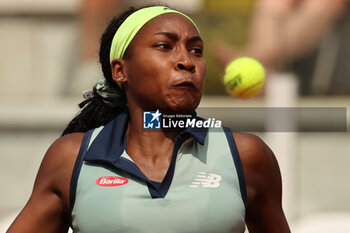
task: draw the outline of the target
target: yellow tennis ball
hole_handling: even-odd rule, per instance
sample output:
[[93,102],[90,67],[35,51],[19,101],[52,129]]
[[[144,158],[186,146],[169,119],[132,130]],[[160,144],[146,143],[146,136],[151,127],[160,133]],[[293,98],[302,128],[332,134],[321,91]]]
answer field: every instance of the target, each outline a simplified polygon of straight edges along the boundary
[[264,85],[265,81],[265,71],[263,66],[256,60],[252,58],[248,57],[243,57],[233,60],[226,68],[224,78],[224,83],[229,93],[236,97],[243,98],[248,98],[253,96],[257,94],[261,90]]

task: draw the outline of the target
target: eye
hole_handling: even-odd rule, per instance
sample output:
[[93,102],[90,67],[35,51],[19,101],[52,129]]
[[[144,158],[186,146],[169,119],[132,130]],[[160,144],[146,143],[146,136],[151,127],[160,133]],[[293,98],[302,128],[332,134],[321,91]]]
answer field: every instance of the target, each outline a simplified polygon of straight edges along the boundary
[[157,44],[153,47],[159,48],[163,50],[170,50],[171,48],[171,46],[169,44],[165,43],[160,43],[158,44]]
[[190,49],[190,52],[195,54],[197,56],[203,56],[203,49],[201,48],[195,47],[197,48],[194,48]]

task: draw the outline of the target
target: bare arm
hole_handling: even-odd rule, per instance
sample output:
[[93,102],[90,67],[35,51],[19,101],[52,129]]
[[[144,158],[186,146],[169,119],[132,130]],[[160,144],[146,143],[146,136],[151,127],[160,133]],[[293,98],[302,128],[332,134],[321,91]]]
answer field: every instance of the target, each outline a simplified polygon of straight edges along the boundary
[[69,225],[69,194],[70,180],[77,155],[79,150],[83,135],[82,133],[68,135],[63,137],[54,142],[47,152],[43,160],[37,175],[32,194],[27,204],[7,231],[9,233],[14,233],[18,232],[23,233],[30,233],[45,232],[49,233],[60,232],[67,232]]
[[268,146],[258,137],[250,134],[239,133],[235,133],[234,136],[237,142],[237,146],[240,154],[246,179],[247,195],[246,223],[250,233],[291,233],[283,211],[281,202],[282,192],[281,175],[275,156]]

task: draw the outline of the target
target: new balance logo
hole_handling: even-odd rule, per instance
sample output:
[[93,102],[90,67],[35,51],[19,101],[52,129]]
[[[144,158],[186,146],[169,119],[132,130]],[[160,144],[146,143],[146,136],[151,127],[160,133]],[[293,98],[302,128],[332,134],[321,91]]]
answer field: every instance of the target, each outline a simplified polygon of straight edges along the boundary
[[205,172],[198,172],[198,174],[190,186],[190,187],[195,188],[199,187],[210,188],[216,188],[220,186],[220,182],[222,178],[221,176],[216,174],[210,173],[207,176]]

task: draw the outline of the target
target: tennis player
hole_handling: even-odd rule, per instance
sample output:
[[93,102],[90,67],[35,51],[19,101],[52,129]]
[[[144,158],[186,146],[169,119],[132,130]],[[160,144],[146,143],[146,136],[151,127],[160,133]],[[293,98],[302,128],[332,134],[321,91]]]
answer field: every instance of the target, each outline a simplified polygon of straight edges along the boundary
[[204,121],[193,114],[201,99],[206,70],[206,65],[203,55],[203,41],[195,24],[187,15],[163,6],[152,6],[127,11],[118,18],[113,19],[102,36],[100,52],[100,59],[104,77],[97,81],[92,93],[84,93],[88,99],[81,103],[82,111],[69,124],[61,137],[52,144],[43,160],[37,176],[32,194],[27,204],[9,229],[7,233],[32,232],[67,232],[70,225],[74,232],[85,233],[117,232],[122,233],[153,232],[243,233],[247,225],[250,233],[290,233],[281,205],[281,176],[275,157],[266,144],[256,136],[244,133],[234,133],[224,127],[214,129],[201,127],[200,123],[190,127],[175,127],[170,130],[161,129],[146,130],[144,123],[146,114],[151,114],[150,123],[160,122],[160,115],[191,114],[191,122]]

